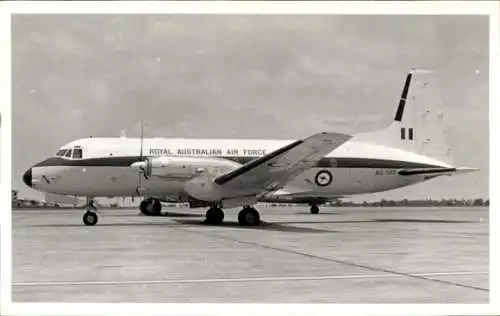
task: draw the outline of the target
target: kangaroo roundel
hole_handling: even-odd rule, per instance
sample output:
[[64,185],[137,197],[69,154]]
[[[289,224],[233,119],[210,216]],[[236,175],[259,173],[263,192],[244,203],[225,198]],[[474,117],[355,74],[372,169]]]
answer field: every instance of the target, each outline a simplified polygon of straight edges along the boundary
[[332,181],[333,180],[333,176],[332,173],[327,170],[323,170],[318,172],[315,178],[315,183],[319,186],[325,186],[329,185]]

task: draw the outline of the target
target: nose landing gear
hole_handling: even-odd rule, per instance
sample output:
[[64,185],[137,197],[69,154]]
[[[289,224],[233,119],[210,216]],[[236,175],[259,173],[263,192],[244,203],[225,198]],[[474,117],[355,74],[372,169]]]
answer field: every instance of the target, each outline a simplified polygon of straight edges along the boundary
[[82,218],[83,222],[86,226],[93,226],[97,224],[98,220],[97,209],[94,204],[94,202],[91,198],[87,198],[87,210],[84,214]]
[[96,213],[95,212],[87,211],[83,216],[83,221],[85,225],[90,226],[94,226],[98,221],[98,217]]

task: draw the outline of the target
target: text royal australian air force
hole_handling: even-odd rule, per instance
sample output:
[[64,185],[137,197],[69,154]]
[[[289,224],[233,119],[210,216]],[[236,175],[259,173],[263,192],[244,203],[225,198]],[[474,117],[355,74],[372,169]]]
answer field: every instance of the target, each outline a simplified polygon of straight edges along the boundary
[[149,148],[149,156],[236,156],[256,156],[254,157],[263,156],[266,154],[266,149],[234,149],[212,148],[180,148],[176,149],[168,148]]

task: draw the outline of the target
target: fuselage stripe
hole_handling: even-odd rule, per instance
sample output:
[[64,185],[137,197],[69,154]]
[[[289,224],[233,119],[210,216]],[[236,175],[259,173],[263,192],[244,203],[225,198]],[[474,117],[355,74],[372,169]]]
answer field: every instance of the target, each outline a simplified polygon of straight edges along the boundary
[[[318,162],[315,167],[320,168],[362,168],[385,169],[403,169],[426,168],[442,168],[443,166],[428,164],[404,161],[382,159],[360,158],[343,158],[325,157]],[[140,156],[126,156],[124,157],[106,157],[82,159],[74,160],[57,157],[51,157],[35,165],[34,167],[63,166],[94,167],[127,167],[140,160]],[[257,159],[260,157],[238,156],[220,156],[219,158],[230,160],[243,164]]]

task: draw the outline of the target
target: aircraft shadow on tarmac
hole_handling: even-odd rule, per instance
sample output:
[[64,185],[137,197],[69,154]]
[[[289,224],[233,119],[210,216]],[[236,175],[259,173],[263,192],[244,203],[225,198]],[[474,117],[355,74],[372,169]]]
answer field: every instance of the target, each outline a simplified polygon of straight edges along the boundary
[[[127,226],[174,227],[178,227],[184,225],[192,225],[211,226],[223,228],[231,228],[255,230],[279,231],[286,232],[309,233],[336,233],[339,231],[318,228],[290,226],[294,224],[345,224],[368,223],[476,223],[477,221],[454,220],[434,219],[399,219],[395,218],[387,219],[347,220],[327,221],[329,220],[295,221],[274,222],[270,223],[262,221],[260,226],[242,226],[235,222],[225,222],[221,225],[210,225],[203,222],[204,215],[200,214],[195,214],[168,212],[167,214],[151,217],[152,220],[155,217],[163,217],[170,218],[172,222],[154,222],[156,221],[144,222],[114,223],[100,223],[96,226],[113,227]],[[86,227],[79,223],[77,224],[48,224],[28,225],[34,227]],[[136,217],[141,215],[133,214],[114,214],[106,216],[113,217],[119,217],[123,216]],[[333,213],[326,213],[322,215],[332,214]],[[148,216],[141,216],[144,218],[148,218]]]
[[[185,213],[167,212],[163,212],[159,215],[152,216],[155,217],[204,217],[204,215],[203,214],[189,213]],[[142,216],[146,217],[146,216],[140,213],[135,213],[137,214],[117,214],[109,215],[107,216],[120,217],[133,217]]]
[[[123,223],[99,223],[94,227],[136,227],[140,226],[161,227],[175,227],[192,225],[222,228],[230,228],[254,230],[283,231],[281,232],[310,233],[335,233],[339,231],[305,227],[299,227],[287,225],[289,223],[269,223],[262,221],[259,226],[243,226],[235,222],[225,222],[221,225],[212,225],[204,223],[202,219],[180,219],[172,218],[172,222],[145,222]],[[34,225],[28,225],[31,227],[73,227],[90,228],[81,224],[38,224]]]
[[83,224],[46,224],[26,225],[32,227],[73,227],[90,228],[96,227],[94,228],[103,227],[116,227],[129,226],[133,227],[138,226],[153,226],[172,227],[176,227],[180,225],[175,223],[155,222],[135,222],[133,223],[99,223],[95,226],[86,226]]
[[188,225],[193,225],[210,226],[224,228],[232,228],[254,230],[266,230],[275,231],[290,232],[313,233],[335,233],[339,231],[322,229],[305,227],[300,227],[285,225],[289,223],[269,223],[262,221],[260,225],[256,226],[243,226],[235,222],[225,222],[221,225],[211,225],[207,224],[202,221],[196,220],[172,219],[178,223]]
[[337,215],[340,215],[344,213],[336,212],[321,212],[317,214],[314,214],[314,215],[309,212],[305,211],[301,212],[296,212],[292,214],[300,215],[304,215],[319,216]]

